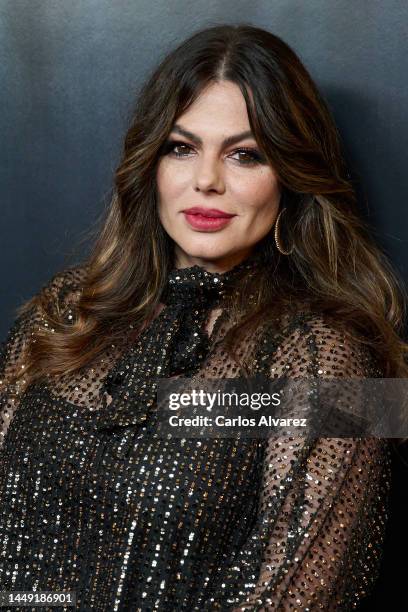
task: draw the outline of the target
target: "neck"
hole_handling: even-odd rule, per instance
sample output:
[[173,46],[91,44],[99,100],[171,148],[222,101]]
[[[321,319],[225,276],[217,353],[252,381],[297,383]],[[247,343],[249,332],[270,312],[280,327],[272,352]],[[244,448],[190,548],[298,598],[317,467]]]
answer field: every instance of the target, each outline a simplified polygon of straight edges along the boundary
[[230,270],[249,257],[252,252],[252,247],[235,253],[220,257],[208,258],[193,256],[189,254],[177,247],[175,250],[175,268],[180,269],[186,268],[197,265],[209,272],[214,273],[223,273]]

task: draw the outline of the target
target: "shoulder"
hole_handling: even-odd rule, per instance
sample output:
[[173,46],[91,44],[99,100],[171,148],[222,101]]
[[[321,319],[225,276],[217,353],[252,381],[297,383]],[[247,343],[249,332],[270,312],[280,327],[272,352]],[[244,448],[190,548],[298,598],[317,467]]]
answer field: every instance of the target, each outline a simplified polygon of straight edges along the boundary
[[71,323],[70,309],[81,294],[83,284],[87,275],[87,270],[85,266],[72,266],[56,273],[44,284],[34,296],[17,308],[14,320],[5,338],[0,344],[0,389],[9,375],[14,375],[16,369],[24,359],[27,346],[35,338],[38,331],[42,329],[53,330],[53,322],[57,319],[66,323]]
[[69,314],[70,307],[75,304],[81,294],[83,284],[87,275],[87,270],[85,266],[72,266],[56,273],[44,284],[40,287],[39,291],[27,300],[16,309],[14,319],[5,339],[1,343],[0,357],[4,360],[6,351],[10,352],[12,346],[15,352],[19,352],[36,331],[41,328],[49,327],[49,323],[56,319],[70,323]]
[[53,275],[42,287],[40,291],[40,295],[46,295],[60,299],[62,299],[71,293],[81,291],[87,275],[87,267],[84,265],[65,268]]
[[18,309],[18,318],[35,317],[42,312],[52,316],[59,316],[70,304],[74,304],[81,294],[83,286],[87,276],[87,267],[84,265],[78,265],[69,267],[57,272],[45,283],[41,286],[39,291]]
[[279,321],[279,326],[272,329],[266,334],[264,341],[264,355],[263,359],[271,364],[271,373],[275,376],[316,376],[333,377],[337,376],[358,377],[376,377],[382,375],[372,350],[366,340],[356,332],[345,322],[338,320],[322,312],[306,309],[283,315]]

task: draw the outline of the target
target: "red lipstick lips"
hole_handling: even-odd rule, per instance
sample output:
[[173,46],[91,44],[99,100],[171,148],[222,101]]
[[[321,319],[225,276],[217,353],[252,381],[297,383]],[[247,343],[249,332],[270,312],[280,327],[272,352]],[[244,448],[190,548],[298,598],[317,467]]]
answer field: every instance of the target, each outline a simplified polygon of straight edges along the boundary
[[218,209],[208,209],[201,207],[192,207],[182,211],[189,225],[195,229],[211,231],[219,230],[227,225],[235,215],[234,214],[230,214]]

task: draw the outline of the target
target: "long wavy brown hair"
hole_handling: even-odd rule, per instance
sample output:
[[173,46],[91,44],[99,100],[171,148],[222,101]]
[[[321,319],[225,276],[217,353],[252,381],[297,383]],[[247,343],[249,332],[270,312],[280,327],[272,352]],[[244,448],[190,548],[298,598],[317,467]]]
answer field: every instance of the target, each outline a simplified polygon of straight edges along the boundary
[[[68,324],[44,298],[34,297],[19,310],[24,313],[34,305],[43,309],[51,323],[53,333],[43,329],[29,348],[24,376],[28,384],[46,373],[57,374],[71,372],[89,364],[123,336],[130,323],[137,329],[147,322],[158,306],[167,275],[173,264],[173,244],[161,225],[157,210],[156,171],[162,148],[177,118],[188,109],[207,85],[220,80],[228,80],[238,85],[245,99],[251,127],[260,148],[278,174],[284,195],[285,210],[281,226],[283,243],[293,245],[293,252],[286,257],[277,252],[271,231],[258,245],[272,265],[247,280],[240,294],[242,299],[231,306],[244,315],[226,337],[225,346],[236,357],[240,339],[267,318],[273,319],[290,305],[307,302],[318,311],[331,316],[351,335],[372,349],[382,364],[385,377],[408,377],[407,345],[403,339],[407,303],[401,281],[372,237],[372,232],[359,215],[357,197],[344,160],[339,135],[327,104],[295,52],[278,36],[251,25],[218,25],[195,33],[166,56],[140,90],[130,126],[125,137],[122,157],[116,171],[112,200],[106,211],[90,256],[84,264],[87,271],[73,324]],[[250,292],[258,298],[249,309],[246,298]]]

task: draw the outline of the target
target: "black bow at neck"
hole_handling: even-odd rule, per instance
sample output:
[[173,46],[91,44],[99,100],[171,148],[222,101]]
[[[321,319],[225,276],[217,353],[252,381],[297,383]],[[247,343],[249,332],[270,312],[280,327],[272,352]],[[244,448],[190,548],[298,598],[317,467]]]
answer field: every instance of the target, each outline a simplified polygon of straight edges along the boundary
[[188,309],[195,303],[202,306],[207,307],[215,306],[220,303],[229,290],[239,287],[239,279],[246,276],[257,269],[260,264],[260,257],[258,253],[254,253],[231,269],[225,272],[210,272],[203,267],[198,265],[194,265],[186,268],[173,268],[168,274],[165,286],[161,298],[161,302],[169,306],[174,305],[182,306]]

